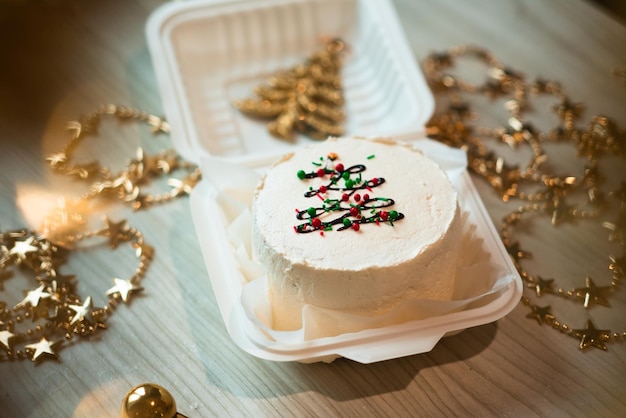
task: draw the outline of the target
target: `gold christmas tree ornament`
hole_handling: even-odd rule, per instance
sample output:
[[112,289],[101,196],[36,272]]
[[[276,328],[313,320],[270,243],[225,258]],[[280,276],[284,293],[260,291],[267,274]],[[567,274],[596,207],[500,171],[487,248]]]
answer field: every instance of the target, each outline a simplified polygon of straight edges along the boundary
[[268,80],[266,84],[257,87],[254,91],[255,97],[236,101],[232,104],[247,116],[272,120],[267,126],[268,130],[273,136],[286,140],[293,140],[296,131],[315,139],[325,139],[330,136],[340,136],[344,133],[343,122],[345,121],[344,102],[341,79],[341,61],[345,48],[344,41],[335,38],[326,42],[323,49],[311,55],[304,64],[296,66],[288,70],[277,73]]

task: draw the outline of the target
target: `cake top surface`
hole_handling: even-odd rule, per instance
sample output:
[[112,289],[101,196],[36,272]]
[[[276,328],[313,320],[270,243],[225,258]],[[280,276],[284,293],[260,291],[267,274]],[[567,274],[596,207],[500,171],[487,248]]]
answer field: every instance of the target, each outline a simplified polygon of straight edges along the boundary
[[386,139],[332,138],[313,146],[305,147],[283,157],[270,168],[257,187],[253,207],[255,221],[266,245],[285,256],[294,264],[304,264],[322,269],[356,270],[397,265],[413,258],[444,235],[456,215],[457,205],[456,193],[445,173],[437,164],[409,145]]

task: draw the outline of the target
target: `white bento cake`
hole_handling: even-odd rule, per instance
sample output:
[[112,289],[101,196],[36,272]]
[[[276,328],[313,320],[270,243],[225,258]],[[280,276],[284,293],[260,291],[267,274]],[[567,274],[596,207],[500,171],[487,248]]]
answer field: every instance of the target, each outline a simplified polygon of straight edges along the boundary
[[365,316],[382,315],[406,300],[450,300],[454,289],[456,270],[462,242],[462,226],[456,192],[444,171],[434,162],[410,145],[387,139],[331,138],[315,145],[301,148],[283,157],[270,168],[258,184],[253,200],[253,245],[255,257],[265,266],[273,318],[272,328],[278,330],[294,330],[302,327],[302,308],[307,305]]

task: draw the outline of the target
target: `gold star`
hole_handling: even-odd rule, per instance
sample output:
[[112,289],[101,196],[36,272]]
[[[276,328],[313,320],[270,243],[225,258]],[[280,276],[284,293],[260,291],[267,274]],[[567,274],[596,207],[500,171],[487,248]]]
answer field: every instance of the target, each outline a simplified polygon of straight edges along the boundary
[[572,330],[572,335],[580,339],[579,349],[583,350],[591,346],[604,350],[608,350],[603,340],[607,340],[610,332],[609,330],[597,329],[595,327],[591,320],[587,320],[586,327],[585,329],[576,329]]
[[11,346],[10,342],[15,336],[16,335],[7,330],[3,330],[1,331],[0,332],[0,345],[4,347],[5,349],[10,351],[12,349]]
[[45,303],[41,303],[36,307],[31,310],[32,317],[32,321],[34,322],[41,318],[48,318],[51,304],[51,300],[54,298],[57,303],[58,299],[54,294],[50,299],[46,299]]
[[518,185],[520,180],[521,170],[516,166],[510,167],[505,164],[503,158],[496,158],[492,169],[493,171],[488,177],[489,182],[500,195],[502,199],[506,202],[517,194]]
[[144,150],[140,147],[139,147],[136,154],[137,156],[137,169],[138,181],[148,176],[152,175],[159,174],[163,171],[160,163],[161,159],[160,156],[149,156],[145,155]]
[[58,327],[60,326],[68,320],[68,316],[70,313],[62,306],[57,305],[53,309],[53,313],[48,315],[47,320],[51,323]]
[[551,93],[558,89],[558,83],[552,81],[548,81],[544,79],[538,78],[534,83],[531,88],[532,92],[537,94],[542,93]]
[[605,177],[601,175],[600,171],[597,165],[585,165],[584,174],[581,180],[581,183],[584,183],[588,188],[592,188],[601,182]]
[[9,254],[17,257],[18,263],[26,259],[26,255],[29,253],[37,252],[38,248],[32,245],[31,245],[36,237],[32,236],[25,241],[16,241],[13,246],[9,251]]
[[30,344],[25,346],[26,349],[30,351],[35,351],[32,355],[32,360],[37,361],[44,355],[56,358],[57,356],[53,349],[54,346],[62,342],[64,340],[55,341],[53,342],[49,341],[43,336],[40,341],[37,343]]
[[565,99],[559,104],[553,106],[553,108],[559,116],[565,123],[570,124],[579,119],[581,115],[584,110],[584,106],[580,103],[573,103],[566,99]]
[[131,292],[144,290],[143,288],[135,284],[130,280],[124,280],[117,278],[113,278],[115,286],[106,291],[106,295],[109,296],[115,295],[119,295],[124,302],[129,302],[129,297]]
[[531,141],[535,136],[535,131],[533,127],[529,124],[525,124],[516,118],[511,118],[509,122],[511,126],[505,130],[501,137],[501,141],[507,143],[510,147],[514,149],[520,144],[526,143]]
[[183,180],[172,178],[168,180],[168,185],[174,187],[172,191],[174,195],[178,195],[182,193],[190,194],[194,187],[200,180],[200,176],[194,172],[185,177]]
[[592,279],[590,277],[586,277],[585,284],[585,288],[577,288],[573,291],[580,297],[584,296],[584,307],[588,308],[592,302],[606,307],[611,307],[607,299],[607,293],[611,291],[612,286],[606,286],[600,287],[596,286]]
[[611,262],[609,265],[609,269],[613,271],[614,275],[618,276],[619,277],[623,277],[626,272],[626,257],[617,258],[613,256],[609,256]]
[[566,203],[563,199],[557,198],[553,204],[548,207],[548,212],[551,212],[551,225],[556,226],[564,222],[574,222],[575,218],[573,214],[573,206]]
[[126,223],[126,219],[119,222],[112,222],[109,218],[105,216],[105,220],[106,228],[100,233],[109,239],[109,246],[112,250],[116,248],[120,242],[128,240],[128,235],[129,229]]
[[595,116],[591,119],[587,131],[578,139],[578,143],[580,155],[590,158],[594,158],[608,151],[612,151],[616,139],[620,137],[620,130],[615,121],[603,116]]
[[555,318],[551,313],[551,307],[549,306],[540,307],[536,305],[530,305],[532,312],[526,315],[526,317],[532,319],[536,319],[539,324],[549,324],[553,322]]
[[94,322],[94,318],[92,313],[93,309],[93,302],[91,296],[88,296],[85,301],[82,305],[68,305],[68,307],[76,313],[69,323],[72,325],[79,321],[84,320],[93,326]]
[[57,152],[59,153],[52,154],[46,158],[46,160],[52,168],[59,168],[59,167],[64,165],[67,161],[67,155],[63,152]]
[[42,298],[43,299],[50,298],[51,294],[47,292],[44,292],[45,287],[42,283],[36,290],[28,291],[26,297],[19,303],[13,308],[16,309],[27,307],[29,305],[34,308],[38,306]]
[[524,251],[520,249],[520,245],[518,241],[515,241],[515,242],[505,245],[508,252],[513,259],[516,264],[520,259],[527,258],[531,258],[532,254],[528,252]]
[[554,279],[544,279],[540,276],[537,276],[533,281],[528,283],[527,287],[535,289],[537,296],[541,297],[543,293],[554,293],[553,284]]
[[164,152],[160,157],[159,166],[164,173],[169,173],[175,169],[179,167],[179,158],[176,153],[168,152]]

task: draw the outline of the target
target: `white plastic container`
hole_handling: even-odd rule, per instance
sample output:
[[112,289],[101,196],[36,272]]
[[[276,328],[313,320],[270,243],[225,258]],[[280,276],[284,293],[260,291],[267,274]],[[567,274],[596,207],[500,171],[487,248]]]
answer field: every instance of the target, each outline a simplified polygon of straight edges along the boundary
[[320,39],[324,36],[341,37],[348,46],[343,73],[343,83],[347,117],[346,135],[373,135],[398,137],[422,131],[433,110],[433,99],[404,37],[395,12],[388,0],[248,0],[220,1],[206,0],[167,4],[153,13],[147,24],[147,36],[161,93],[165,113],[172,128],[172,139],[177,150],[187,159],[198,163],[201,156],[216,155],[237,158],[285,150],[309,141],[301,137],[293,143],[278,141],[267,132],[263,123],[243,115],[232,106],[233,100],[249,97],[254,87],[264,82],[273,73],[303,62],[306,57],[321,47]]
[[[433,110],[433,98],[409,48],[394,10],[389,0],[236,0],[232,1],[204,0],[167,4],[156,11],[148,21],[146,31],[166,115],[171,126],[173,146],[187,159],[199,164],[206,175],[222,160],[261,171],[281,154],[312,140],[302,137],[291,143],[275,139],[267,133],[265,124],[240,114],[231,104],[233,100],[249,97],[254,86],[261,84],[273,73],[301,62],[318,47],[321,36],[341,37],[350,48],[344,65],[343,82],[347,114],[346,135],[389,136],[399,140],[414,141],[430,156],[445,166],[448,160],[458,164],[459,152],[423,139],[423,128]],[[261,358],[277,361],[330,361],[340,356],[366,363],[429,351],[443,336],[499,319],[516,307],[521,295],[521,281],[463,165],[455,180],[462,208],[466,211],[492,261],[499,266],[497,288],[489,289],[488,301],[467,307],[460,311],[394,326],[302,341],[280,342],[268,337],[247,314],[242,303],[242,291],[246,283],[242,276],[240,262],[227,237],[231,215],[220,199],[220,179],[201,182],[191,195],[191,208],[210,279],[228,332],[241,349]]]

